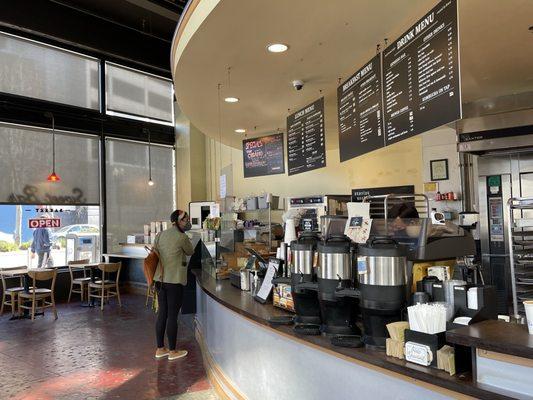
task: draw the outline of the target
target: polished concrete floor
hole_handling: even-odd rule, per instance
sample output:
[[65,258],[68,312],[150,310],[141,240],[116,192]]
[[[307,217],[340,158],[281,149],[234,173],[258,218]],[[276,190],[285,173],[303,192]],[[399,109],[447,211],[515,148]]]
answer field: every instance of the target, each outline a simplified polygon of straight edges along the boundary
[[194,338],[192,316],[180,316],[180,326],[178,348],[189,350],[189,356],[176,361],[155,360],[154,326],[155,314],[144,306],[144,296],[125,295],[123,299],[123,308],[119,308],[114,300],[101,312],[99,308],[82,308],[79,301],[58,306],[59,319],[55,322],[51,313],[37,317],[35,321],[25,320],[10,321],[9,308],[0,319],[0,399],[56,400],[95,399],[148,399],[213,400],[217,398],[207,380],[199,347]]

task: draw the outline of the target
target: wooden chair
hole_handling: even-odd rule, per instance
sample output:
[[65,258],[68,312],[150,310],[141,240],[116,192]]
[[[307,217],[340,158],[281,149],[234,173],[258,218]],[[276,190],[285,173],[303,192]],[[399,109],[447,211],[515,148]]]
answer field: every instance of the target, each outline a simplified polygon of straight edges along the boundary
[[[23,283],[23,278],[21,274],[19,277],[19,286],[11,287],[7,287],[6,277],[0,273],[2,284],[3,293],[2,294],[2,300],[0,308],[0,315],[3,315],[4,306],[9,306],[11,309],[12,316],[14,316],[15,312],[18,308],[17,304],[18,298],[18,294],[24,290]],[[26,266],[22,266],[15,269],[26,269]],[[9,300],[5,299],[9,296]]]
[[[95,282],[90,282],[88,286],[88,300],[92,298],[100,298],[100,307],[103,311],[104,299],[109,300],[109,297],[116,297],[121,308],[121,302],[119,288],[119,277],[122,264],[119,262],[117,263],[105,263],[99,264],[98,268],[102,273],[102,279]],[[116,273],[116,280],[106,279],[106,275],[112,274],[112,273]],[[96,292],[93,295],[93,290]]]
[[[52,308],[54,314],[54,318],[58,319],[55,303],[55,298],[54,294],[57,271],[56,269],[41,269],[37,270],[29,270],[28,275],[32,280],[32,288],[27,292],[19,292],[19,302],[18,306],[20,314],[22,309],[26,309],[31,310],[31,320],[35,320],[35,314],[36,310],[48,308]],[[41,281],[51,281],[50,289],[37,287],[36,282]],[[31,306],[24,305],[24,300],[31,300]],[[50,301],[46,300],[50,297]]]
[[153,307],[155,299],[155,291],[153,285],[149,285],[147,288],[146,294],[146,298],[145,305],[147,308],[149,300],[151,299],[152,307]]
[[[81,299],[82,303],[84,299],[85,288],[90,283],[90,277],[87,277],[86,270],[87,269],[83,268],[83,278],[75,278],[74,273],[81,268],[76,268],[77,265],[84,265],[89,263],[91,261],[88,259],[82,259],[84,260],[70,261],[69,260],[68,265],[71,281],[70,290],[68,298],[68,302],[70,302],[72,294],[75,293],[80,294]],[[79,290],[75,289],[74,286],[79,286]]]

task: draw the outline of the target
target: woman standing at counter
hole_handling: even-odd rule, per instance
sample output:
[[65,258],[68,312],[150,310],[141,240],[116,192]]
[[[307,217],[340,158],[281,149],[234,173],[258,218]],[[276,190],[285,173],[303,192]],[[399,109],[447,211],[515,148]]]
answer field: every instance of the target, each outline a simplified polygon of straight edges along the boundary
[[[184,287],[187,282],[187,268],[184,257],[193,253],[192,244],[185,232],[191,229],[188,213],[181,210],[175,210],[170,217],[172,227],[158,234],[153,245],[159,256],[159,264],[156,270],[154,278],[158,299],[159,310],[156,325],[157,350],[155,357],[160,358],[168,356],[169,361],[187,356],[187,350],[176,350],[178,323],[178,316],[182,304]],[[168,338],[168,349],[164,347],[165,330]]]

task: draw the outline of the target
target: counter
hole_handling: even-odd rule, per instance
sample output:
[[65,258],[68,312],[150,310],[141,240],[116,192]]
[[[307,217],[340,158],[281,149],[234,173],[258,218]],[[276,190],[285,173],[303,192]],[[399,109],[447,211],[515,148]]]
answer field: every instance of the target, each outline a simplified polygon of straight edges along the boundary
[[533,376],[533,335],[529,335],[527,326],[492,320],[482,322],[447,332],[447,341],[453,343],[470,347],[474,350],[473,370],[476,380],[481,387],[517,398],[529,399],[533,398],[533,386],[530,381]]
[[399,399],[494,398],[498,399],[509,398],[504,395],[494,393],[473,382],[471,375],[457,376],[452,377],[443,371],[424,367],[386,356],[384,352],[365,349],[350,349],[332,346],[328,338],[321,336],[302,336],[294,334],[291,326],[270,327],[267,320],[272,316],[288,313],[269,304],[263,305],[253,300],[248,292],[243,292],[235,288],[227,281],[217,281],[199,270],[195,270],[197,303],[196,328],[197,338],[202,348],[205,364],[213,385],[231,398],[266,399],[339,399],[364,398]]

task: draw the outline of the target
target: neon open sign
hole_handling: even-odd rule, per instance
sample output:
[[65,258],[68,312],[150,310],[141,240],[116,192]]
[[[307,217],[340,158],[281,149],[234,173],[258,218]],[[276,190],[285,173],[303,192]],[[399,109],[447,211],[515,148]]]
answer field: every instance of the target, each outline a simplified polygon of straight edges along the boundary
[[58,218],[51,218],[43,219],[45,218],[40,218],[38,219],[29,219],[29,228],[33,229],[40,228],[59,228],[61,224],[60,223],[60,219]]

